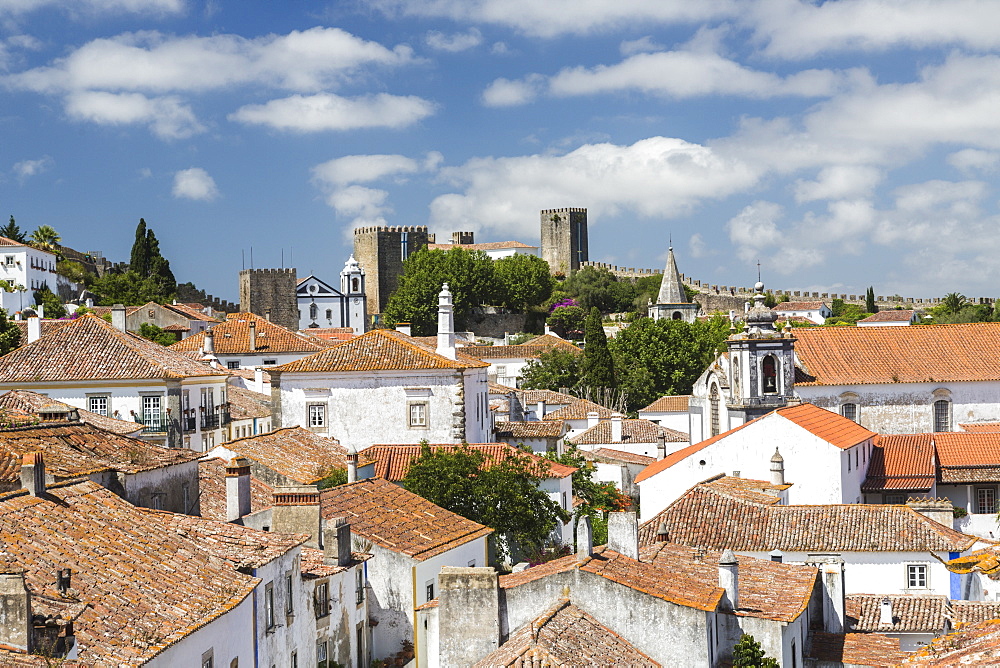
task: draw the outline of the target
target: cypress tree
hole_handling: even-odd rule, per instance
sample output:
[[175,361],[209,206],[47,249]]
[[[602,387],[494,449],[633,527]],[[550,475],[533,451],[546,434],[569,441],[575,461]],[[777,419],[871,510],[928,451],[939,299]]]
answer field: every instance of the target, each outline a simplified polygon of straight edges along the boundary
[[871,313],[875,313],[879,310],[875,302],[875,295],[874,291],[873,286],[870,286],[866,293],[866,312]]
[[129,266],[130,270],[136,272],[139,276],[144,277],[149,276],[150,254],[146,224],[143,218],[141,217],[136,229],[135,238],[131,251]]
[[164,258],[160,252],[158,242],[153,231],[151,229],[147,231],[147,248],[149,257],[148,268],[148,276],[157,279],[162,287],[164,296],[171,295],[176,292],[176,281],[169,265],[169,261]]
[[602,319],[599,310],[593,306],[585,322],[584,335],[584,350],[581,365],[580,385],[597,388],[601,387],[612,388],[616,386],[613,358],[609,349],[606,335],[602,326]]

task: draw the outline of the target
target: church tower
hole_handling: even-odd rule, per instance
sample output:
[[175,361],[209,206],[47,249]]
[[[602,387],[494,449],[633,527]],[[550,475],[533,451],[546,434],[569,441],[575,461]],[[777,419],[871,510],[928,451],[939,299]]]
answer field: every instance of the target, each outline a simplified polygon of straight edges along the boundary
[[648,308],[648,315],[655,320],[664,319],[683,320],[690,323],[694,322],[700,310],[700,306],[696,303],[691,303],[687,296],[676,263],[673,248],[670,247],[656,304],[650,304]]
[[341,281],[341,292],[344,297],[344,313],[343,326],[353,328],[356,334],[362,334],[366,331],[367,317],[367,304],[365,278],[365,272],[352,253],[340,275]]
[[788,325],[782,332],[775,328],[776,313],[764,305],[764,284],[759,282],[755,284],[754,305],[746,314],[746,330],[741,333],[733,333],[726,341],[729,352],[730,390],[726,408],[729,414],[731,428],[795,402],[794,387],[794,338]]

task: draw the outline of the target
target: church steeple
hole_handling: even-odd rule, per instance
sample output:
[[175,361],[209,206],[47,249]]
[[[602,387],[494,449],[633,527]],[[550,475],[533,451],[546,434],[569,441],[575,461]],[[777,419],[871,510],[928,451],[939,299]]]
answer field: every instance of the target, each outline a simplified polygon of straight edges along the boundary
[[669,248],[664,272],[657,300],[657,304],[674,304],[691,303],[685,292],[672,247]]

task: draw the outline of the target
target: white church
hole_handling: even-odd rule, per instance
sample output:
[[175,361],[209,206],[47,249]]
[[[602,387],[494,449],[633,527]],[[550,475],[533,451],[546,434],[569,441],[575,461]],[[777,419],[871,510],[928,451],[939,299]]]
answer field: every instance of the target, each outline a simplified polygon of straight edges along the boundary
[[296,295],[299,317],[299,330],[305,330],[320,328],[352,328],[355,334],[363,334],[366,329],[366,316],[365,271],[355,259],[352,254],[340,274],[340,286],[339,290],[313,275],[304,278],[298,281]]

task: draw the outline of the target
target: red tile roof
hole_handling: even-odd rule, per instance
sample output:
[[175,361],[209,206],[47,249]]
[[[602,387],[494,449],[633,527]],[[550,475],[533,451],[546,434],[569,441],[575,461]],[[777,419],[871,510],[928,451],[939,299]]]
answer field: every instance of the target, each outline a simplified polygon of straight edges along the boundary
[[690,439],[688,434],[664,427],[645,419],[627,419],[622,419],[621,432],[621,440],[612,440],[612,422],[608,420],[602,420],[596,425],[568,439],[572,443],[578,445],[597,445],[617,443],[623,444],[638,443],[656,443],[659,436],[663,436],[666,442],[674,443],[686,442]]
[[1000,602],[994,601],[976,601],[952,600],[950,602],[952,624],[956,629],[966,624],[974,624],[989,620],[1000,619]]
[[582,349],[573,343],[552,334],[543,334],[524,342],[522,345],[531,346],[542,346],[549,349],[558,348],[570,351],[582,351]]
[[859,323],[878,322],[908,322],[912,320],[915,310],[898,310],[892,309],[877,312],[872,315],[858,321]]
[[[286,328],[271,322],[262,317],[246,313],[228,314],[227,320],[211,328],[215,353],[221,355],[239,355],[293,353],[311,354],[325,349],[329,342]],[[203,331],[172,344],[170,348],[177,351],[197,351],[203,349],[206,333]],[[250,340],[250,322],[255,324],[256,331],[255,348],[251,351]]]
[[499,242],[491,242],[467,244],[428,244],[427,248],[433,250],[449,250],[455,248],[461,248],[468,251],[481,251],[511,249],[538,248],[537,246],[531,246],[518,241],[503,241]]
[[485,368],[488,364],[459,353],[455,361],[436,353],[433,348],[417,342],[413,338],[394,330],[373,330],[351,340],[337,343],[324,350],[299,360],[271,369],[271,373],[318,372],[348,372],[359,371]]
[[313,337],[329,341],[336,341],[349,340],[356,337],[357,335],[352,328],[309,328],[303,332]]
[[100,415],[83,409],[79,409],[65,403],[56,401],[44,395],[27,390],[12,390],[0,395],[0,408],[7,409],[13,409],[37,416],[42,408],[46,406],[56,405],[69,409],[76,410],[82,422],[122,435],[130,435],[144,428],[142,424]]
[[523,406],[527,409],[532,409],[540,401],[545,401],[547,405],[567,406],[579,400],[579,398],[568,394],[547,390],[539,390],[523,389],[517,391],[517,395]]
[[902,661],[902,666],[916,666],[940,668],[951,668],[957,666],[997,666],[1000,655],[1000,618],[969,625],[953,633],[939,637]]
[[333,469],[347,470],[347,449],[334,439],[323,437],[299,426],[276,429],[266,433],[232,440],[217,446],[228,449],[296,482],[305,485],[314,484],[328,475]]
[[236,385],[230,384],[227,388],[227,392],[230,414],[233,420],[240,420],[256,418],[265,418],[271,416],[271,399],[270,395],[258,393]]
[[[227,462],[223,459],[218,457],[210,457],[199,462],[199,504],[201,516],[210,519],[227,521],[227,492],[225,479]],[[251,477],[251,512],[255,513],[273,506],[273,489],[254,477]]]
[[687,412],[691,395],[670,395],[661,397],[638,411],[640,415],[645,412]]
[[794,302],[791,301],[787,302],[779,303],[771,309],[774,311],[780,312],[801,311],[809,311],[818,310],[826,304],[821,301],[804,301]]
[[527,422],[511,421],[503,421],[497,420],[494,427],[494,435],[515,439],[561,438],[566,430],[565,421],[531,421]]
[[970,433],[993,433],[1000,432],[1000,422],[995,421],[989,422],[982,422],[959,424],[959,427],[963,430]]
[[[361,455],[375,462],[375,476],[396,482],[402,481],[406,476],[412,463],[420,457],[422,445],[383,445],[377,444],[363,450]],[[572,475],[577,469],[574,467],[554,462],[506,443],[492,443],[488,444],[466,444],[471,450],[483,453],[490,465],[512,457],[525,457],[545,471],[545,477],[562,478]],[[462,446],[447,444],[430,444],[431,449],[435,451],[453,451]]]
[[320,493],[321,511],[324,518],[345,517],[351,525],[352,533],[381,547],[404,555],[418,561],[422,561],[474,540],[485,539],[493,530],[446,510],[382,478],[372,478],[331,488]]
[[757,480],[720,474],[701,483],[716,492],[737,500],[766,505],[775,505],[781,502],[781,492],[792,486],[788,484],[776,485],[767,481]]
[[[936,456],[938,468],[936,473],[939,481],[954,484],[1000,481],[1000,433],[982,432],[940,432],[936,433],[882,435],[877,442],[884,451],[883,457],[891,457],[893,461],[888,461],[889,473],[886,483],[895,485],[886,489],[929,489],[927,477],[935,474],[930,456]],[[868,489],[878,489],[880,469],[876,468],[874,476],[869,469],[869,479],[866,483]],[[873,451],[872,465],[879,463]],[[893,481],[893,472],[900,481]],[[916,487],[917,482],[925,486]]]
[[814,631],[808,637],[808,649],[805,655],[829,665],[867,666],[873,668],[890,668],[898,665],[910,654],[901,650],[899,639],[875,633],[858,633],[836,634]]
[[862,491],[869,492],[885,490],[900,490],[927,491],[933,487],[935,480],[934,449],[932,443],[918,435],[883,435],[878,438],[872,451],[866,479],[862,486]]
[[546,414],[542,419],[547,420],[579,420],[588,419],[588,414],[595,411],[600,419],[610,418],[615,412],[590,400],[584,399],[576,399],[574,402],[555,411]]
[[645,466],[655,461],[655,458],[629,452],[607,448],[599,448],[593,451],[582,450],[580,453],[584,458],[589,460],[594,459],[631,464],[635,464]]
[[[40,332],[42,336],[46,335],[73,322],[72,320],[60,320],[42,319],[40,325],[41,325]],[[13,321],[20,331],[20,336],[19,345],[25,345],[28,341],[28,325],[27,320],[17,320]]]
[[1000,323],[981,323],[940,325],[917,325],[906,327],[852,327],[806,328],[796,331],[796,358],[810,378],[796,384],[813,385],[878,384],[999,380],[1000,376],[1000,358],[994,353],[1000,346]]
[[133,334],[120,331],[99,317],[88,314],[31,343],[25,345],[0,358],[0,383],[9,384],[13,383],[62,382],[82,380],[174,379],[178,378],[224,376],[225,372],[211,368],[190,359],[183,354]]
[[[950,616],[948,596],[939,595],[922,595],[918,596],[902,595],[885,595],[858,594],[845,596],[845,622],[852,631],[888,633],[917,632],[939,634],[945,630]],[[892,624],[880,624],[882,600],[887,598],[890,602],[892,611]]]

